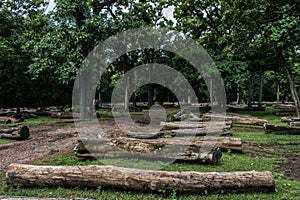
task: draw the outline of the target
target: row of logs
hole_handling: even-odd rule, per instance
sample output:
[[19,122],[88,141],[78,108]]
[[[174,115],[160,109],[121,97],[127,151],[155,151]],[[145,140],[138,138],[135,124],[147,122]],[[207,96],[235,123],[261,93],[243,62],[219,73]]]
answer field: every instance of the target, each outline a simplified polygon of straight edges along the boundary
[[27,139],[30,135],[29,128],[26,126],[18,126],[20,127],[15,127],[4,129],[0,129],[0,139],[8,139],[23,140]]

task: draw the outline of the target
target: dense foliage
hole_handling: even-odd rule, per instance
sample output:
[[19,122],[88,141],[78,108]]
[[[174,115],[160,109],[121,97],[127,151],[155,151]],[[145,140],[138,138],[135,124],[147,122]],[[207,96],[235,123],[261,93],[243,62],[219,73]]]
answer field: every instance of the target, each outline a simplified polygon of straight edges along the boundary
[[[152,1],[90,0],[84,1],[56,0],[54,10],[47,10],[50,1],[37,0],[7,1],[1,0],[0,5],[0,107],[38,106],[71,104],[71,94],[74,81],[78,69],[83,60],[94,47],[112,35],[134,28],[143,27],[162,26],[181,31],[200,43],[206,49],[216,62],[224,80],[228,101],[243,101],[251,105],[252,101],[275,101],[278,95],[282,101],[287,99],[297,101],[300,76],[299,17],[300,4],[299,0],[283,1],[258,0],[253,1],[229,0],[180,0]],[[153,61],[168,65],[183,73],[190,82],[199,97],[199,101],[209,101],[208,89],[203,80],[186,61],[168,52],[146,49],[139,52],[130,52],[116,60],[102,77],[101,82],[97,95],[102,101],[110,101],[110,94],[118,78],[122,77],[125,72],[136,66]],[[171,101],[176,100],[169,90],[157,85],[148,85],[137,90],[132,100],[139,99],[153,105],[153,101]],[[166,8],[174,8],[175,21],[166,18],[164,14]]]

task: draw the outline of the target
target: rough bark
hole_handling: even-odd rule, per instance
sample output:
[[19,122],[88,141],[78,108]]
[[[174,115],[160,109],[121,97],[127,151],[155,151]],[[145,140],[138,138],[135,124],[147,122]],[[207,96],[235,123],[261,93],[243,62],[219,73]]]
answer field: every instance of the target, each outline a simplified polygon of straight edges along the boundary
[[253,125],[258,125],[262,126],[266,123],[268,123],[268,121],[263,119],[260,119],[248,116],[236,115],[214,115],[210,113],[203,115],[202,117],[204,121],[211,121],[211,119],[220,120],[231,121],[233,125],[234,124],[238,124]]
[[281,122],[300,122],[300,118],[292,118],[282,117],[281,120]]
[[116,188],[128,190],[132,190],[146,192],[156,192],[160,190],[171,191],[176,191],[179,193],[195,193],[199,194],[206,193],[237,192],[275,192],[275,183],[274,178],[271,172],[259,172],[255,171],[241,172],[180,172],[158,171],[134,169],[109,166],[38,166],[18,164],[11,164],[8,169],[6,176],[8,185],[19,187],[91,187]]
[[289,134],[296,135],[300,135],[300,127],[296,127],[282,126],[269,124],[265,124],[264,127],[266,133],[283,134]]
[[214,121],[210,122],[161,122],[160,125],[164,129],[170,130],[171,129],[187,129],[204,128],[208,128],[209,126],[213,127],[217,127],[221,129],[230,129],[231,127],[231,122],[229,121],[225,122],[219,121],[213,122]]
[[217,128],[214,127],[210,128],[202,128],[188,129],[184,129],[172,130],[172,131],[171,135],[174,136],[178,137],[195,136],[200,136],[213,135],[217,135],[222,136],[231,135],[230,129],[226,128]]
[[23,126],[21,127],[15,127],[7,129],[0,129],[0,138],[10,139],[23,140],[27,139],[30,136],[29,129],[27,126]]
[[[227,150],[229,149],[235,152],[242,152],[242,142],[240,138],[216,137],[183,137],[179,138],[171,138],[149,139],[120,138],[105,141],[79,141],[78,145],[74,149],[75,153],[79,158],[83,158],[88,155],[87,159],[92,157],[86,153],[92,152],[97,157],[135,157],[152,158],[173,160],[184,161],[198,161],[202,162],[200,154],[204,149],[204,148],[208,146],[210,150],[204,150],[208,153],[212,153],[214,149],[220,148],[220,150]],[[208,160],[207,159],[206,163],[211,163],[216,164],[218,161]]]
[[0,119],[0,124],[9,124],[13,122],[9,119]]
[[[215,140],[210,139],[208,142],[210,146],[209,150],[205,150],[204,152],[200,152],[203,140],[192,140],[195,138],[173,139],[158,139],[160,140],[152,139],[142,140],[130,138],[119,138],[111,140],[103,141],[79,141],[78,145],[74,149],[76,156],[80,159],[86,160],[94,157],[97,158],[117,158],[121,157],[130,158],[142,158],[148,160],[182,161],[193,161],[199,163],[204,163],[217,164],[222,155],[221,152],[222,149],[217,146],[223,143],[221,141],[219,142],[217,137]],[[238,141],[232,142],[231,146],[228,142],[224,141],[223,149],[229,147],[238,148]],[[93,153],[89,155],[90,152]]]
[[264,73],[262,72],[260,76],[260,85],[259,94],[258,107],[261,108],[262,108],[262,104],[263,92],[264,78]]
[[278,48],[275,48],[276,53],[278,57],[280,63],[284,72],[286,77],[289,84],[289,88],[292,95],[292,98],[295,104],[296,114],[297,117],[300,117],[300,101],[297,90],[296,89],[293,80],[289,71],[288,66],[284,58],[282,50]]

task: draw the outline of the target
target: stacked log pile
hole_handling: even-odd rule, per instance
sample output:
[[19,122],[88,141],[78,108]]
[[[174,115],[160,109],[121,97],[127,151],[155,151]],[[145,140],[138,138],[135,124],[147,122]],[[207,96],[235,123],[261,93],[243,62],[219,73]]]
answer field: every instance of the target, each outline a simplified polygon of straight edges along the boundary
[[[240,138],[221,137],[220,136],[230,135],[231,121],[222,121],[223,119],[219,121],[202,121],[187,121],[161,122],[162,131],[156,134],[136,133],[129,133],[124,137],[105,139],[97,142],[85,140],[79,141],[77,146],[74,149],[75,154],[79,160],[83,160],[99,158],[114,158],[121,157],[132,158],[137,157],[145,159],[169,160],[184,161],[191,161],[199,163],[204,163],[217,164],[222,155],[221,151],[230,150],[233,152],[242,152],[242,142]],[[196,115],[188,114],[190,118],[196,119]],[[203,146],[209,147],[203,152]],[[176,116],[182,119],[180,115]]]
[[296,112],[295,106],[291,104],[278,104],[273,106],[275,110],[274,109],[274,114],[277,116],[285,116],[294,115]]
[[18,127],[14,127],[6,129],[0,129],[0,138],[5,139],[11,139],[20,140],[24,140],[28,138],[30,134],[29,132],[29,128],[26,126],[22,126]]

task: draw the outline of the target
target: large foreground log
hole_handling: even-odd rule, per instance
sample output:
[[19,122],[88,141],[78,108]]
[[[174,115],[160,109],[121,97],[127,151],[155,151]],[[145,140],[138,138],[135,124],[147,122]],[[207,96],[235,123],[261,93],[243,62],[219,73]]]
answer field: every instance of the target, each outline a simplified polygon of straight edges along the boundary
[[23,126],[21,127],[15,127],[7,129],[0,129],[0,138],[10,139],[23,140],[27,139],[28,138],[30,134],[29,132],[29,128],[27,126]]
[[300,127],[281,126],[279,125],[266,124],[264,125],[265,133],[283,134],[289,134],[296,135],[300,135]]
[[97,166],[93,165],[89,166],[38,166],[18,164],[11,164],[8,168],[6,175],[7,184],[18,187],[91,187],[116,188],[128,190],[132,190],[146,192],[156,192],[160,190],[171,191],[176,191],[179,193],[195,193],[199,194],[210,193],[233,192],[275,192],[275,183],[274,178],[271,172],[258,172],[254,171],[242,172],[208,172],[204,173],[198,172],[181,172],[157,171],[125,168],[110,166]]

